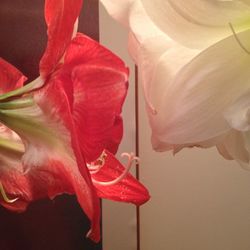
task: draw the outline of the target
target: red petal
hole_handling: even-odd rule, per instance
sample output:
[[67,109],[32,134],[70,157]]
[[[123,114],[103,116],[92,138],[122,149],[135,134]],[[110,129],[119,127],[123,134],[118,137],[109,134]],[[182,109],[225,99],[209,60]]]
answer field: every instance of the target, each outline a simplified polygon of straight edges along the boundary
[[53,71],[62,57],[64,53],[72,38],[73,31],[75,22],[79,15],[82,4],[82,0],[46,0],[45,5],[45,19],[48,27],[47,31],[48,37],[47,47],[43,56],[40,62],[40,73],[44,78]]
[[[81,206],[91,220],[92,224],[92,233],[90,237],[95,241],[99,241],[100,234],[99,229],[99,217],[98,210],[95,210],[92,203],[91,198],[93,194],[85,180],[80,173],[77,167],[71,164],[64,163],[62,158],[62,162],[51,160],[47,162],[47,165],[40,167],[34,166],[27,174],[23,174],[21,165],[18,169],[9,169],[4,172],[2,167],[0,180],[8,194],[9,198],[19,198],[15,203],[7,203],[2,200],[0,202],[3,206],[11,210],[19,212],[24,211],[30,202],[47,197],[53,198],[58,195],[63,193],[76,194],[76,195]],[[97,202],[94,206],[100,206]]]
[[[128,202],[132,203],[136,205],[140,205],[148,201],[150,197],[147,189],[136,179],[130,174],[126,174],[128,175],[118,183],[114,185],[108,186],[104,186],[96,184],[95,185],[99,197],[113,200],[117,201]],[[122,164],[116,159],[114,155],[113,155],[107,151],[104,152],[108,155],[105,159],[105,163],[98,173],[90,175],[94,180],[105,182],[114,180],[118,177],[124,172],[124,168]]]
[[122,137],[123,131],[123,125],[121,116],[120,116],[122,107],[127,91],[128,70],[125,66],[121,59],[95,41],[85,36],[79,34],[72,42],[65,55],[65,67],[72,68],[72,76],[74,96],[73,105],[73,116],[81,148],[88,162],[95,161],[105,148],[115,154]]
[[[99,218],[100,214],[99,201],[77,141],[73,121],[68,104],[67,96],[60,82],[57,78],[53,78],[39,91],[33,92],[36,103],[32,106],[15,111],[14,117],[12,109],[9,117],[8,112],[3,116],[0,117],[8,126],[17,132],[25,143],[25,154],[15,161],[11,159],[8,167],[4,166],[0,166],[0,180],[9,194],[13,197],[18,196],[19,200],[12,204],[3,204],[11,210],[23,210],[30,201],[46,197],[53,197],[62,193],[71,193],[76,195],[81,206],[91,221],[91,234],[89,235],[94,241],[98,241],[100,237],[100,231]],[[28,169],[27,173],[24,173],[23,169]],[[24,168],[20,163],[25,164]]]
[[52,117],[54,111],[51,110],[51,107],[56,108],[57,115],[59,115],[65,127],[70,131],[71,137],[71,145],[69,145],[69,150],[72,148],[75,156],[76,164],[74,165],[68,165],[65,169],[65,173],[69,178],[79,202],[82,208],[85,212],[91,221],[91,230],[88,236],[89,237],[96,242],[100,240],[100,227],[99,223],[100,219],[100,212],[99,201],[94,190],[86,164],[82,154],[80,148],[75,127],[73,122],[73,118],[71,114],[66,92],[61,81],[56,78],[53,82],[52,79],[47,85],[47,87],[42,90],[44,97],[39,104],[43,109],[45,113],[48,117]]
[[13,66],[4,60],[5,59],[0,58],[0,94],[2,94],[23,86],[23,84],[26,79],[26,77],[18,70]]
[[[76,195],[81,206],[91,220],[92,224],[92,233],[90,237],[95,241],[99,241],[100,234],[99,229],[99,215],[94,210],[93,205],[91,200],[92,192],[85,179],[81,175],[77,167],[66,163],[52,160],[50,160],[46,166],[39,167],[35,167],[26,174],[25,174],[20,171],[21,167],[15,170],[10,169],[4,172],[1,169],[1,176],[0,180],[8,194],[9,198],[19,198],[15,203],[7,203],[2,200],[0,201],[2,205],[11,210],[19,212],[24,211],[30,202],[47,197],[53,198],[58,195],[63,193],[76,194]],[[96,205],[99,206],[98,202]]]

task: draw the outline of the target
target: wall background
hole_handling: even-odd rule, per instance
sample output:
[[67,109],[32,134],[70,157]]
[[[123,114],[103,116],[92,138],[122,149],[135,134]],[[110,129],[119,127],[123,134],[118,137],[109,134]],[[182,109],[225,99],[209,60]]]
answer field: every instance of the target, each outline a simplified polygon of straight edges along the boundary
[[[108,15],[101,4],[99,6],[99,20],[100,42],[122,58],[130,69],[129,91],[123,109],[124,131],[124,136],[117,155],[120,160],[122,160],[122,158],[118,156],[123,152],[135,152],[135,94],[134,87],[135,89],[134,80],[135,74],[134,69],[134,65],[127,52],[127,36],[125,30],[122,30],[119,24],[115,23]],[[105,200],[103,200],[102,220],[103,226],[103,250],[136,250],[137,239],[136,238],[136,209],[134,205],[130,204],[121,203]]]
[[[141,250],[249,250],[250,242],[250,172],[241,169],[236,162],[224,160],[215,149],[204,150],[200,149],[186,149],[174,156],[170,153],[157,153],[151,150],[150,135],[150,130],[145,112],[141,89],[140,91],[140,112],[139,116],[140,126],[140,151],[141,165],[140,170],[141,180],[149,189],[152,197],[150,201],[141,208]],[[136,218],[135,209],[129,205],[104,202],[103,217],[104,233],[103,250],[136,250],[136,245]],[[123,27],[113,22],[100,5],[100,34],[101,41],[124,59],[133,70],[133,64],[127,54],[126,32]],[[131,76],[130,87],[130,94],[124,110],[124,121],[126,128],[123,144],[120,149],[130,151],[134,149],[134,120],[132,112],[134,103],[134,87],[133,76]]]
[[152,151],[150,143],[150,130],[146,121],[146,116],[143,107],[143,102],[141,99],[140,120],[140,135],[141,181],[149,188],[152,197],[150,202],[146,204],[141,210],[141,250],[167,250],[250,250],[250,172],[246,171],[239,167],[237,163],[225,160],[219,155],[215,149],[204,150],[200,149],[186,149],[174,156],[170,153],[157,153]]

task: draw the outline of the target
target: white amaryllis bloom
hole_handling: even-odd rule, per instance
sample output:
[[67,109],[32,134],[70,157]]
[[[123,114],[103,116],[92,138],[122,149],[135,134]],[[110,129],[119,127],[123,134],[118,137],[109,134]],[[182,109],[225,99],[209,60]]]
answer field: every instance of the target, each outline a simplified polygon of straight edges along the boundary
[[181,0],[101,0],[111,16],[125,25],[129,31],[129,50],[138,67],[143,84],[149,119],[152,130],[152,141],[154,149],[158,151],[172,150],[176,152],[184,147],[196,146],[203,147],[216,146],[219,152],[227,159],[235,159],[245,166],[250,160],[250,63],[250,0],[193,0],[189,1]]

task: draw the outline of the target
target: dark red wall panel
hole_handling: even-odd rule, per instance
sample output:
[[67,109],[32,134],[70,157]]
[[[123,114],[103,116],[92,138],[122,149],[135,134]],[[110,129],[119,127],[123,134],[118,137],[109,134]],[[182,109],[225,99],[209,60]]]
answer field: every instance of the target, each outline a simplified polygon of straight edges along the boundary
[[[89,229],[89,223],[74,197],[64,195],[56,198],[54,201],[46,200],[42,200],[31,204],[27,211],[22,214],[16,214],[8,211],[0,206],[0,250],[98,250],[102,249],[101,244],[95,244],[84,237]],[[46,42],[46,27],[44,22],[43,11],[44,0],[0,0],[0,56],[14,65],[24,73],[30,80],[36,78],[38,74],[38,64],[44,50]],[[98,0],[84,0],[84,8],[80,16],[79,30],[98,40],[99,36],[98,17]]]

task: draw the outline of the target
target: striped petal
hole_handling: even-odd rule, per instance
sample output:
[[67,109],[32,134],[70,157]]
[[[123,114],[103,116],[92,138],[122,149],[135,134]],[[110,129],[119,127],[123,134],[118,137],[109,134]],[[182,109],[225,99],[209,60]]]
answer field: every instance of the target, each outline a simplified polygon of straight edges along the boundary
[[[119,145],[123,134],[123,124],[121,114],[123,102],[127,93],[128,82],[128,70],[120,59],[108,50],[93,40],[83,35],[79,34],[72,42],[65,55],[65,73],[63,77],[69,78],[69,73],[72,82],[73,90],[73,102],[72,107],[74,120],[78,136],[79,144],[88,163],[98,158],[104,149],[106,149],[115,154]],[[63,82],[67,82],[64,78]]]

